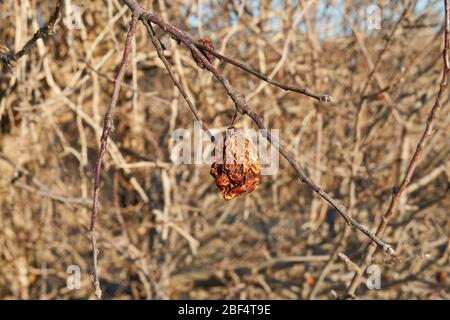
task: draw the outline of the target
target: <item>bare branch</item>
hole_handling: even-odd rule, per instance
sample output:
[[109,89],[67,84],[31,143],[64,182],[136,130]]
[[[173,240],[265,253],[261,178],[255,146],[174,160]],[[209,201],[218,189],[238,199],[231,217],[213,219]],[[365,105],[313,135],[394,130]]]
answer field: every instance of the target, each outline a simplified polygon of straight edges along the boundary
[[92,273],[96,297],[97,296],[100,300],[102,293],[99,282],[97,262],[98,252],[96,241],[96,222],[98,206],[98,194],[100,186],[100,176],[102,160],[105,153],[110,132],[113,128],[113,121],[114,119],[112,111],[116,106],[120,89],[121,83],[125,74],[128,61],[129,51],[132,39],[134,36],[139,16],[134,12],[125,43],[122,60],[116,77],[110,104],[104,118],[104,124],[102,133],[100,146],[96,163],[94,170],[94,183],[93,200],[91,218],[89,233],[91,238],[93,261],[93,271]]
[[163,63],[172,80],[174,84],[178,89],[182,95],[189,107],[196,120],[201,123],[202,128],[207,134],[212,142],[215,142],[214,137],[207,127],[201,119],[195,106],[189,98],[185,90],[180,82],[176,78],[169,63],[166,58],[164,54],[164,49],[161,44],[160,40],[157,37],[151,25],[148,21],[144,19],[143,22],[147,29],[147,31],[156,50],[159,57]]
[[243,63],[237,60],[227,57],[223,55],[203,44],[197,42],[195,45],[198,48],[206,51],[210,53],[219,59],[225,62],[233,65],[249,73],[266,82],[282,89],[288,91],[296,92],[310,97],[315,99],[321,102],[332,103],[337,102],[332,96],[324,94],[317,94],[306,88],[301,88],[285,84],[272,79],[265,75],[255,70]]
[[7,54],[0,53],[0,60],[4,63],[11,68],[15,67],[15,62],[25,55],[29,54],[31,50],[36,44],[37,40],[41,39],[45,39],[54,34],[55,25],[59,17],[62,6],[62,0],[58,0],[54,11],[50,18],[48,23],[37,31],[35,33],[31,39],[27,41],[27,42],[22,49],[15,53],[5,53]]

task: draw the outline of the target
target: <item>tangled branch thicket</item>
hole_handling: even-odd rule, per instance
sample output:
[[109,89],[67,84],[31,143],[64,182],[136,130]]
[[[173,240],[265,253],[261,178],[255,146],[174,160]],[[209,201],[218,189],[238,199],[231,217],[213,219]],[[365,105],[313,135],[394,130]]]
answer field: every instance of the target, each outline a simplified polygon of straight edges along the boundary
[[[345,4],[335,1],[218,1],[214,2],[109,0],[89,2],[25,0],[17,2],[1,1],[0,57],[2,63],[0,94],[0,298],[71,298],[99,296],[114,298],[270,298],[307,299],[340,297],[385,298],[449,298],[450,160],[448,98],[448,1],[383,1],[381,30],[367,30],[365,13],[369,1],[352,1]],[[280,128],[280,153],[289,161],[280,160],[280,170],[273,176],[264,176],[257,191],[226,203],[216,190],[207,165],[178,165],[171,162],[172,134],[177,127],[193,130],[192,119],[201,119],[204,128],[227,128],[236,111],[246,116],[237,117],[239,127]],[[381,290],[368,290],[364,278],[371,263],[381,268]],[[81,289],[71,290],[66,286],[68,265],[81,267]],[[67,15],[71,3],[80,6],[79,28],[68,28]],[[215,51],[195,41],[201,38],[212,40]],[[93,257],[95,290],[90,286]],[[205,51],[217,56],[217,60],[206,59]],[[393,256],[376,249],[375,243]],[[358,231],[353,233],[347,222]]]

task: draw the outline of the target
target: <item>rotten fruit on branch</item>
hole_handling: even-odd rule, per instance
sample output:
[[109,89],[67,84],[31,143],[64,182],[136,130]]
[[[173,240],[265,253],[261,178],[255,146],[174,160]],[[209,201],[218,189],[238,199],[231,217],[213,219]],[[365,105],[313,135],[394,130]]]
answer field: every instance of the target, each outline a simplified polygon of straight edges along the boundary
[[215,178],[216,184],[225,200],[231,200],[237,197],[254,191],[257,187],[260,181],[260,161],[256,150],[249,137],[246,136],[242,129],[238,129],[234,127],[229,127],[226,134],[217,144],[215,148],[214,163],[212,164],[210,173]]

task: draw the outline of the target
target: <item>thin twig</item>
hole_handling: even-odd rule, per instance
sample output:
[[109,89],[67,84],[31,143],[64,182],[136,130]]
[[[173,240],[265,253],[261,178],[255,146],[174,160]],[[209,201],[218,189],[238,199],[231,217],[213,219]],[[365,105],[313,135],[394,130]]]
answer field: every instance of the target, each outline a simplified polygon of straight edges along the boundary
[[200,123],[202,128],[207,134],[212,142],[214,143],[215,139],[213,135],[209,130],[205,124],[201,120],[196,107],[189,98],[184,88],[181,83],[177,80],[167,59],[164,54],[164,49],[160,41],[156,35],[151,25],[147,20],[143,19],[143,23],[146,27],[148,33],[160,59],[162,61],[174,84],[178,89],[182,95],[189,107],[196,120]]
[[[397,190],[393,195],[389,206],[382,218],[375,234],[377,236],[382,236],[389,222],[393,217],[402,196],[406,191],[408,185],[422,156],[424,150],[432,134],[434,125],[436,121],[438,113],[442,106],[441,100],[447,88],[450,69],[449,57],[450,27],[450,13],[449,0],[444,0],[445,6],[445,14],[444,43],[443,56],[444,64],[440,86],[435,102],[428,116],[425,129],[407,168],[405,175],[400,185]],[[359,272],[356,272],[347,291],[347,295],[351,297],[355,295],[355,292],[361,281],[362,274],[369,264],[377,247],[370,242],[367,247],[364,259],[360,266]]]
[[96,228],[95,230],[98,204],[98,195],[100,184],[100,178],[101,166],[104,154],[105,154],[109,135],[113,128],[113,119],[114,119],[112,111],[116,106],[120,89],[121,83],[125,74],[128,62],[129,50],[131,45],[131,41],[136,31],[136,28],[139,16],[135,11],[133,15],[129,30],[126,38],[123,56],[116,78],[112,96],[110,104],[104,118],[104,123],[97,160],[94,170],[94,185],[93,200],[91,218],[89,233],[91,238],[93,261],[93,270],[92,274],[95,291],[96,296],[100,299],[102,294],[99,283],[97,261],[98,251],[96,240]]
[[243,63],[239,61],[225,56],[213,49],[200,43],[196,42],[195,46],[200,49],[206,51],[210,53],[222,61],[233,65],[249,73],[266,82],[282,89],[288,91],[296,92],[310,97],[322,102],[331,103],[337,102],[332,96],[324,94],[317,94],[313,92],[306,88],[302,88],[285,84],[272,79],[265,75],[255,70]]
[[17,60],[18,60],[25,55],[29,54],[32,48],[35,46],[38,39],[45,39],[54,34],[55,25],[59,17],[62,6],[62,0],[58,0],[54,11],[50,18],[48,23],[44,26],[34,33],[33,37],[29,40],[27,42],[22,49],[15,53],[6,53],[4,54],[0,53],[0,60],[10,68],[14,67]]

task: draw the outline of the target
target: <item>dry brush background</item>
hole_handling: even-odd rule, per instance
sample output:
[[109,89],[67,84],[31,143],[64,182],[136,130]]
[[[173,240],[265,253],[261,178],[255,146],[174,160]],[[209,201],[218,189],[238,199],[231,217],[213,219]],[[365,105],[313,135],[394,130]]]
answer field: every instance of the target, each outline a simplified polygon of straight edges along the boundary
[[[114,129],[104,161],[98,223],[100,281],[106,298],[131,299],[223,298],[228,299],[326,299],[343,296],[363,255],[368,239],[346,227],[342,218],[306,186],[300,184],[288,162],[281,158],[278,174],[264,177],[257,191],[226,203],[221,197],[206,165],[176,165],[169,159],[174,144],[170,134],[177,128],[193,129],[193,117],[158,58],[143,25],[139,24],[119,99]],[[374,231],[387,207],[394,189],[400,182],[421,135],[438,90],[442,71],[443,1],[377,1],[383,12],[382,29],[368,32],[363,13],[371,1],[228,1],[140,0],[144,7],[159,14],[164,20],[188,32],[194,39],[209,38],[219,52],[242,61],[279,81],[333,96],[338,102],[327,104],[273,87],[227,64],[215,62],[234,86],[238,87],[269,128],[280,129],[280,138],[310,177],[348,208],[356,219]],[[91,248],[88,236],[94,167],[106,108],[109,103],[131,16],[128,8],[119,0],[71,1],[82,9],[81,29],[69,29],[59,20],[56,33],[44,42],[40,40],[30,54],[20,59],[12,71],[3,66],[0,81],[0,299],[93,298],[91,279]],[[382,240],[393,245],[400,257],[392,258],[378,251],[372,262],[381,268],[381,290],[367,290],[364,278],[356,293],[360,298],[405,299],[450,298],[449,266],[450,202],[450,117],[446,93],[434,133],[404,197]],[[198,67],[189,52],[155,28],[166,48],[166,55],[209,128],[227,128],[235,108],[220,85],[211,75]],[[52,13],[54,2],[34,0],[0,1],[0,50],[19,50]],[[77,265],[82,269],[80,290],[69,290],[66,286],[68,265]],[[239,117],[239,127],[254,127],[249,119]],[[381,55],[372,78],[368,75]]]

